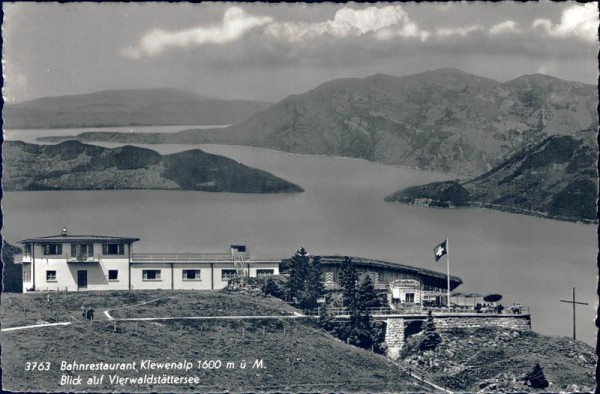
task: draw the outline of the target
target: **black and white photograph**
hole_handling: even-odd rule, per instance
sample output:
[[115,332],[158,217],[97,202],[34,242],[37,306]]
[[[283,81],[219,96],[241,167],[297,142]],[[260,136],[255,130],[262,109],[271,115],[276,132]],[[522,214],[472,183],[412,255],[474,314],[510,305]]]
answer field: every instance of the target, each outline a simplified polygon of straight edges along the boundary
[[598,281],[598,44],[599,10],[597,2],[478,2],[263,3],[225,2],[3,2],[2,39],[2,197],[1,390],[13,392],[184,393],[298,392],[489,393],[592,392],[596,390]]

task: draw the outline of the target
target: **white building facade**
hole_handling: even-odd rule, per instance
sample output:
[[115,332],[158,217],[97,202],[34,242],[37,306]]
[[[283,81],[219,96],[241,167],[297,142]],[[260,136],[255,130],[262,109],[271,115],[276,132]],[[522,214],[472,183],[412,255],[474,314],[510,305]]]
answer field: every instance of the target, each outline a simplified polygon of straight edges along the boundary
[[208,254],[190,253],[167,254],[161,253],[132,253],[132,245],[139,238],[83,235],[69,235],[64,228],[60,235],[27,239],[20,241],[24,254],[15,256],[16,263],[22,264],[23,284],[23,292],[40,291],[128,290],[158,289],[218,290],[226,287],[229,280],[238,277],[259,277],[279,274],[279,260],[251,260],[244,245],[232,245],[230,253],[212,253]]

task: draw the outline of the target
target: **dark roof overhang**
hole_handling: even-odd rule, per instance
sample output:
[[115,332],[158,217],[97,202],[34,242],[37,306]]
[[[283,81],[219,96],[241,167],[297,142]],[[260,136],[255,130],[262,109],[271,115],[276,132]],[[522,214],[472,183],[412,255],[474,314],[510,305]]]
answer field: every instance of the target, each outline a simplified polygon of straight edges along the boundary
[[90,242],[99,243],[132,243],[140,240],[139,238],[107,236],[87,235],[54,235],[45,237],[29,238],[19,241],[20,244],[31,243],[92,243]]
[[[447,274],[428,269],[407,265],[399,263],[365,258],[348,256],[354,263],[358,267],[362,267],[366,268],[371,267],[380,267],[400,270],[405,272],[437,279],[447,280]],[[343,262],[346,256],[336,255],[331,256],[321,256],[321,264],[326,265],[341,265]],[[456,276],[450,275],[451,289],[455,288],[463,283],[462,279]]]

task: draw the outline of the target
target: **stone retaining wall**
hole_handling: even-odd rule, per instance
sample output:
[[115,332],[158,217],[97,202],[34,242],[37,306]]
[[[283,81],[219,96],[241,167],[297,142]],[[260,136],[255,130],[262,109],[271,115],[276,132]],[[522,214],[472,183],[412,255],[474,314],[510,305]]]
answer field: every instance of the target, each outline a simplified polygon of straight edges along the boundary
[[485,316],[484,314],[479,316],[462,316],[434,317],[434,322],[438,330],[442,332],[448,330],[458,328],[471,328],[494,327],[498,327],[513,330],[526,331],[531,330],[531,324],[530,315],[510,315],[512,316],[495,315]]
[[[470,314],[468,315],[453,315],[433,316],[436,329],[442,332],[454,329],[463,328],[497,327],[512,330],[523,331],[527,331],[531,330],[531,322],[530,315],[498,315]],[[415,320],[426,320],[426,316],[414,318],[391,317],[386,320],[387,324],[386,328],[385,341],[388,347],[387,356],[393,359],[397,359],[402,351],[405,341],[405,328],[408,323]]]

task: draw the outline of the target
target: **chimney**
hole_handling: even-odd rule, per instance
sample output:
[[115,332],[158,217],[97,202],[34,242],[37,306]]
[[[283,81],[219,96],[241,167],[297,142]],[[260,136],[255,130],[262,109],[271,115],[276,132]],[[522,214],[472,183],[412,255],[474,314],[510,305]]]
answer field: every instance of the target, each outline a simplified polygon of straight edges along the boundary
[[67,227],[63,227],[61,235],[64,237],[66,237],[68,235],[67,231]]

